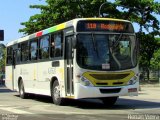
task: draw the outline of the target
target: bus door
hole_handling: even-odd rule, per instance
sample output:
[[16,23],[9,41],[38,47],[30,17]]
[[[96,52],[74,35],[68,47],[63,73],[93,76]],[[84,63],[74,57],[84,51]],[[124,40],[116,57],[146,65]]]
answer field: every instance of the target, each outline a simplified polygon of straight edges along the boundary
[[16,74],[17,72],[16,65],[17,51],[16,49],[13,50],[13,54],[12,67],[12,88],[13,90],[17,89],[17,85],[16,82],[17,84],[16,77],[17,77]]
[[66,66],[66,70],[65,74],[66,72],[65,82],[66,88],[66,92],[67,96],[72,96],[74,94],[74,90],[73,77],[73,48],[72,44],[73,36],[67,36],[65,40],[66,40],[65,43],[66,41],[65,46],[65,52]]
[[12,89],[14,90],[18,90],[18,76],[17,73],[18,75],[18,71],[17,64],[21,61],[20,50],[20,45],[18,44],[16,44],[14,45],[13,46],[12,61]]

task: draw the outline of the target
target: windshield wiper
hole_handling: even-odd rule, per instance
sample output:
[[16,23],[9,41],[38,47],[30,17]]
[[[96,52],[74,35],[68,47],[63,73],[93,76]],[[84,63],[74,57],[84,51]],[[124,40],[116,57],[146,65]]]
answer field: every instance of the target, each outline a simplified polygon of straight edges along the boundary
[[114,41],[112,45],[113,49],[114,50],[118,44],[121,39],[122,39],[123,33],[121,33],[118,38],[118,39]]
[[92,34],[92,41],[94,49],[95,50],[98,57],[99,57],[97,48],[96,43],[93,32]]
[[121,64],[115,54],[116,52],[116,50],[118,46],[120,40],[122,39],[123,33],[121,33],[118,38],[119,39],[117,39],[114,41],[113,42],[111,46],[111,47],[110,51],[113,58],[117,65],[118,65],[119,69],[121,69]]
[[92,41],[95,52],[97,49],[94,36],[92,32]]

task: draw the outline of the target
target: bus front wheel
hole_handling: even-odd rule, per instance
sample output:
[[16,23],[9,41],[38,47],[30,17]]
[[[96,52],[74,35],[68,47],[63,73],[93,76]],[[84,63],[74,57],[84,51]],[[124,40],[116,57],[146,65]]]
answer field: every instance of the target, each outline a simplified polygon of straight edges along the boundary
[[113,106],[116,102],[118,98],[119,97],[104,97],[106,98],[101,98],[102,101],[105,106]]
[[19,84],[19,94],[22,99],[25,99],[27,95],[25,92],[23,81],[21,80]]
[[58,81],[56,80],[53,84],[52,91],[51,92],[53,103],[57,105],[64,105],[64,98],[61,98],[60,95],[60,87]]

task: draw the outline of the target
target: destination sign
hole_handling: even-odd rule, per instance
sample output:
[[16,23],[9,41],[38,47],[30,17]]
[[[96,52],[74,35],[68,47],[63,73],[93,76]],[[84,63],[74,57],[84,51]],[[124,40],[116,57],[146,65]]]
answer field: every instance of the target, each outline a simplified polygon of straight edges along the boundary
[[79,21],[77,25],[77,30],[78,32],[93,31],[99,31],[114,32],[118,32],[133,33],[134,31],[131,23],[127,22],[111,21],[104,21],[100,20],[102,21]]

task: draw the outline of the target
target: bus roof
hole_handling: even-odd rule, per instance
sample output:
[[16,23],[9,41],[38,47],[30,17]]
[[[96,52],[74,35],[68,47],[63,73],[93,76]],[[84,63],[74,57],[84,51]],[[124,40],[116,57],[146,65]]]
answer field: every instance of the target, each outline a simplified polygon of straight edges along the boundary
[[74,25],[76,23],[78,22],[76,21],[85,20],[106,20],[117,21],[128,22],[130,21],[120,19],[108,18],[75,18],[75,19],[59,24],[48,28],[37,32],[26,36],[15,40],[8,43],[6,46],[10,46],[17,43],[23,42],[27,40],[32,39],[43,36],[44,35],[54,32],[64,29],[68,27],[70,27]]

